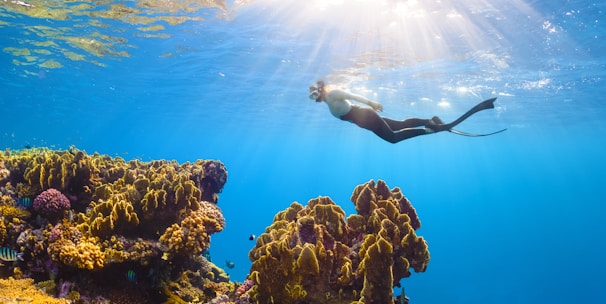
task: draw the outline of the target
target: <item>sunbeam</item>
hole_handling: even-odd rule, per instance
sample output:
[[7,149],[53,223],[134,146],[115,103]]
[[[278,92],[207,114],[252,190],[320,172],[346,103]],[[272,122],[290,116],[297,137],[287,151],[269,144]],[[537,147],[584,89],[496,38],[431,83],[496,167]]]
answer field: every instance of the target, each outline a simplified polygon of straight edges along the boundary
[[500,10],[514,11],[517,16],[523,16],[530,20],[541,20],[530,6],[521,0],[496,3],[484,0],[455,1],[451,0],[435,1],[420,1],[368,0],[346,1],[339,0],[302,2],[294,1],[268,1],[257,2],[267,4],[269,16],[272,20],[284,24],[283,31],[298,39],[309,42],[311,46],[307,53],[306,66],[319,69],[318,74],[325,76],[332,82],[343,86],[375,77],[398,68],[406,67],[425,62],[448,59],[459,61],[480,57],[484,60],[491,60],[495,69],[508,67],[507,52],[510,47],[509,39],[520,34],[509,29],[505,24],[510,22]]

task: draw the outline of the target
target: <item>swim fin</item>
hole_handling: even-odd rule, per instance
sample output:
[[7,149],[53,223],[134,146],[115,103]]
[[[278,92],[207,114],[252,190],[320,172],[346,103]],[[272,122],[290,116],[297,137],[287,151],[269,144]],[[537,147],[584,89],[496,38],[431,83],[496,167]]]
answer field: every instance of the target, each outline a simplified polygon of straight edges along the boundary
[[[497,98],[491,98],[481,102],[469,110],[464,114],[454,121],[450,123],[432,126],[432,129],[437,132],[450,130],[468,118],[472,115],[482,110],[490,109],[494,108],[494,103]],[[436,127],[436,129],[433,128]]]
[[490,133],[480,134],[468,133],[452,129],[446,130],[448,131],[455,134],[464,136],[475,137],[487,136],[496,134],[507,130],[507,128],[494,132]]

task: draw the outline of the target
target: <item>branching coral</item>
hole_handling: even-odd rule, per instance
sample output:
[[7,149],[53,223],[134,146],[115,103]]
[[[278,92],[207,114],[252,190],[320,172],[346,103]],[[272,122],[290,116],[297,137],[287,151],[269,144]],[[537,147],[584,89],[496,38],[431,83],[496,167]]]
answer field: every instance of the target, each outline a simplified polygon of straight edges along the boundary
[[49,254],[53,260],[61,263],[65,265],[82,269],[93,270],[97,270],[104,267],[105,263],[104,253],[102,252],[97,239],[93,238],[83,238],[75,243],[67,239],[60,239],[50,244],[49,249]]
[[175,254],[194,254],[202,252],[202,250],[209,247],[210,235],[223,229],[225,225],[225,221],[218,207],[211,203],[205,202],[201,202],[199,209],[190,211],[186,217],[182,220],[180,224],[174,224],[166,229],[165,233],[160,237],[160,241],[168,246],[168,252]]
[[418,272],[424,271],[429,261],[429,254],[426,242],[415,234],[414,227],[419,228],[420,223],[414,209],[398,188],[390,190],[383,181],[371,182],[356,187],[351,198],[359,213],[345,218],[345,212],[329,198],[323,197],[310,200],[306,206],[295,203],[275,216],[274,221],[258,239],[249,256],[253,263],[249,277],[255,284],[249,293],[255,303],[292,303],[298,301],[313,303],[338,303],[358,301],[362,303],[393,303],[392,288],[399,285],[399,280],[410,275],[409,267]]

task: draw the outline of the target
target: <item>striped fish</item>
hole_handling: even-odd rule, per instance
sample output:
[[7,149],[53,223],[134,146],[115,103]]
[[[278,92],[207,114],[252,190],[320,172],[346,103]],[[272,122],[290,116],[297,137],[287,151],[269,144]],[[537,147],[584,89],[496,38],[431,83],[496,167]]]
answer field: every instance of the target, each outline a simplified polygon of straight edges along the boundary
[[136,275],[135,271],[131,270],[128,270],[127,273],[127,279],[131,282],[135,282],[136,280]]
[[28,197],[22,197],[18,198],[18,205],[25,208],[28,208],[32,206],[32,199]]
[[18,260],[23,261],[23,253],[17,252],[17,251],[7,247],[4,247],[0,248],[0,260],[7,261],[5,262],[10,262]]

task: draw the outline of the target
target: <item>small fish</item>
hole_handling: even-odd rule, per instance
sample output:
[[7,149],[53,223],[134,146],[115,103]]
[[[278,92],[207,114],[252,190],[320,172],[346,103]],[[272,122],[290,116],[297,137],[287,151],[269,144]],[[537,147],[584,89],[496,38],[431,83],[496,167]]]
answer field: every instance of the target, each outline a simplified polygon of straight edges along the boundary
[[409,303],[409,299],[405,294],[404,287],[402,287],[401,290],[401,295],[399,297],[399,304],[407,304]]
[[225,263],[227,268],[232,269],[235,267],[235,263],[232,261],[226,261]]
[[73,222],[74,221],[76,216],[73,210],[71,209],[70,209],[67,214],[67,218],[69,222]]
[[136,280],[136,275],[135,271],[131,270],[128,270],[127,273],[127,279],[131,282],[135,282]]
[[251,241],[255,239],[256,238],[255,234],[251,234],[249,237],[250,242]]
[[203,257],[210,262],[211,262],[211,255],[209,250],[208,249],[204,249],[202,252],[201,256]]
[[32,206],[32,199],[28,197],[22,197],[18,198],[18,205],[25,208],[28,208]]
[[7,247],[4,247],[0,248],[0,260],[8,262],[17,261],[17,260],[24,261],[23,257],[23,253],[17,252],[17,251]]

